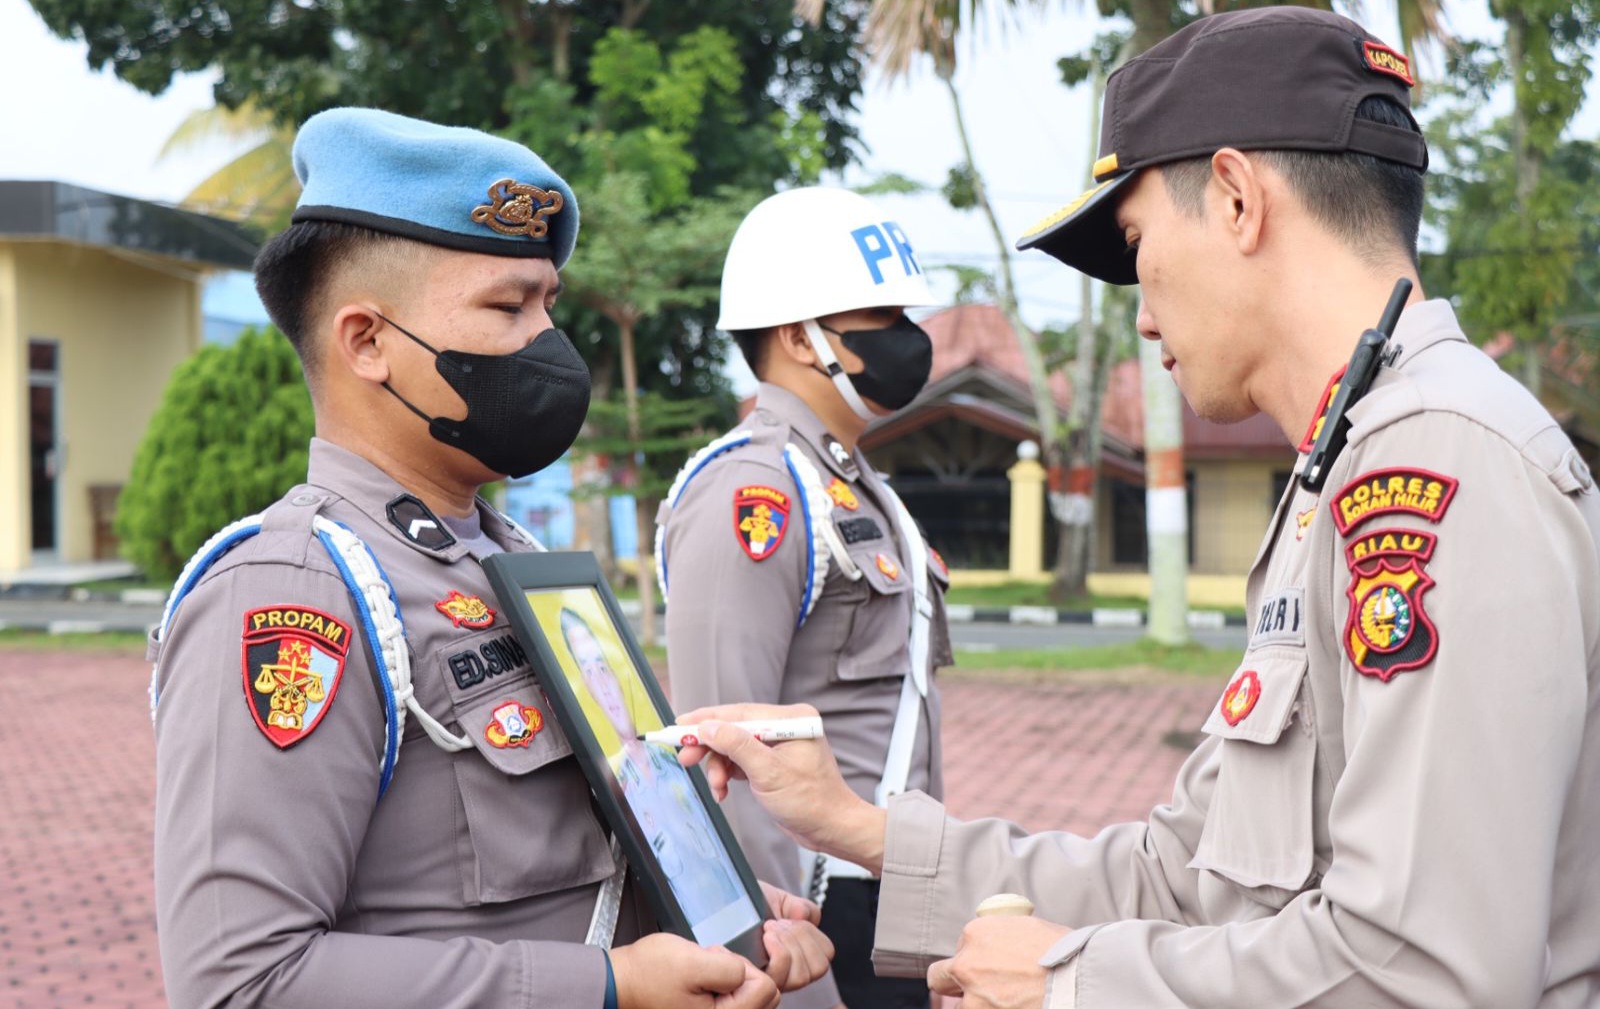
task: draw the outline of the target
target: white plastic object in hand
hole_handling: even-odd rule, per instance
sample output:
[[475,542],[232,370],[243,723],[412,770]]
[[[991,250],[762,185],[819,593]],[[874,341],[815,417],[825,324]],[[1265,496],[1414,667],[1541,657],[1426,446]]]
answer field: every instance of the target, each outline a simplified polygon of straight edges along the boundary
[[1032,901],[1022,895],[1011,893],[1002,893],[990,896],[979,904],[976,911],[976,917],[1020,916],[1024,917],[1031,916],[1035,909]]

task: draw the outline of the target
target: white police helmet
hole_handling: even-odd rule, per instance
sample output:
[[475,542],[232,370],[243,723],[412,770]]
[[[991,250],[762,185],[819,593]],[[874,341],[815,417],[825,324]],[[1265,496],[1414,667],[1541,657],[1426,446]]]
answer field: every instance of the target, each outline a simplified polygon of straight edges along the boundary
[[750,330],[816,319],[829,314],[866,308],[927,306],[934,303],[921,268],[903,230],[863,196],[846,189],[807,186],[779,193],[762,201],[743,219],[731,243],[722,276],[719,330]]

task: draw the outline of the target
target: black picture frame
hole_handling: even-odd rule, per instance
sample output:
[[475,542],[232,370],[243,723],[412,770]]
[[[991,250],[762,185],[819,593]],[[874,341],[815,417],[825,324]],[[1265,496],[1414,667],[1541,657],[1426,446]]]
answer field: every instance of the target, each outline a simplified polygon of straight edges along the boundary
[[[542,552],[492,555],[483,564],[502,610],[533,662],[551,710],[568,739],[599,806],[662,929],[706,946],[723,945],[763,968],[767,963],[761,924],[773,916],[756,879],[700,768],[680,768],[674,750],[633,740],[644,752],[625,744],[617,703],[639,733],[673,723],[674,714],[592,552]],[[577,650],[585,650],[591,673],[603,665],[617,684],[618,697],[600,697],[611,688],[598,673],[585,675]],[[630,680],[610,665],[619,648],[632,667]],[[552,640],[551,611],[559,625]],[[746,899],[754,919],[737,903]],[[580,629],[587,628],[592,642],[585,642]],[[595,629],[595,620],[603,620],[609,627]]]

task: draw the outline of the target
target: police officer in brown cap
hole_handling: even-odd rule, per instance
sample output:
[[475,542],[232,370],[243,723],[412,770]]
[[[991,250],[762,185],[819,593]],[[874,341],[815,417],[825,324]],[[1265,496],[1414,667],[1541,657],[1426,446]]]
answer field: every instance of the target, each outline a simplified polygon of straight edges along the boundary
[[[796,742],[767,752],[730,724],[705,734],[715,750],[714,783],[737,765],[770,813],[807,844],[883,873],[875,956],[880,971],[926,975],[932,988],[977,1007],[1540,1007],[1600,1006],[1600,516],[1600,495],[1579,453],[1544,407],[1464,338],[1448,302],[1403,295],[1416,282],[1416,246],[1427,150],[1407,106],[1412,79],[1406,59],[1342,16],[1290,7],[1214,15],[1185,28],[1109,78],[1096,187],[1022,241],[1112,283],[1141,283],[1140,335],[1161,342],[1165,366],[1199,416],[1227,423],[1265,412],[1302,452],[1247,584],[1253,632],[1165,806],[1089,838],[1060,833],[1029,836],[1002,821],[955,822],[932,799],[912,792],[877,810],[841,787],[825,746]],[[1031,898],[1036,916],[971,918],[979,902],[1001,890]],[[683,717],[725,719],[775,713],[730,707]],[[1372,326],[1381,313],[1398,317],[1390,339]]]
[[544,700],[536,672],[496,604],[479,561],[494,553],[537,549],[531,537],[476,496],[482,483],[539,470],[569,448],[587,409],[590,379],[581,358],[550,318],[579,227],[573,192],[533,151],[490,135],[363,109],[335,109],[310,119],[297,136],[294,165],[304,187],[291,227],[264,247],[255,267],[262,299],[303,360],[318,423],[306,480],[262,513],[222,530],[185,569],[151,644],[157,756],[155,851],[157,915],[165,986],[173,1006],[625,1009],[644,1006],[761,1008],[825,973],[829,947],[809,902],[768,891],[778,921],[765,925],[770,977],[733,953],[657,933],[618,863],[571,749]]

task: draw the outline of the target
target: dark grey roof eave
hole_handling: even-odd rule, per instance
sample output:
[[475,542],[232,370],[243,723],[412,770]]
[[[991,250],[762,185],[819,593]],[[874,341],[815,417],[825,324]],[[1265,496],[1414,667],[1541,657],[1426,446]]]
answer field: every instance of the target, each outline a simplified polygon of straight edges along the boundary
[[0,238],[52,239],[149,254],[230,269],[250,270],[258,247],[251,233],[236,223],[158,203],[103,192],[62,182],[0,180]]

